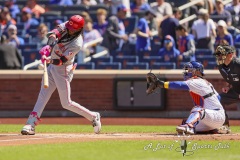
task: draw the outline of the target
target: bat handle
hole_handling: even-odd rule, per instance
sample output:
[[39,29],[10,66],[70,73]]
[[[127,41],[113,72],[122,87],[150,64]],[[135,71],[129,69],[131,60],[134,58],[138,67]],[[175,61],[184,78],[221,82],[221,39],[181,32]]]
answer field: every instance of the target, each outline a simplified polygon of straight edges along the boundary
[[47,67],[46,60],[44,60],[44,88],[48,88],[49,87],[48,78]]

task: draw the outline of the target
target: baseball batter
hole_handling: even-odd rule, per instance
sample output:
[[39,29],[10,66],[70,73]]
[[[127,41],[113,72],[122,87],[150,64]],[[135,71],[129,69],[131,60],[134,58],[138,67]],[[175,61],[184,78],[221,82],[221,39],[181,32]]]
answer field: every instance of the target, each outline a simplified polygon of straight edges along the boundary
[[[182,122],[184,123],[176,127],[176,131],[179,133],[194,134],[200,132],[213,133],[209,131],[216,131],[218,134],[217,129],[222,126],[225,120],[225,115],[223,107],[221,104],[219,99],[220,97],[219,95],[212,85],[207,80],[203,79],[204,73],[203,65],[201,63],[193,61],[194,62],[189,62],[184,65],[184,71],[183,73],[184,77],[184,81],[177,81],[165,82],[161,81],[152,73],[148,73],[147,78],[148,84],[148,88],[146,92],[149,94],[153,92],[157,87],[169,89],[174,89],[185,90],[189,91],[191,97],[193,101],[194,105],[187,120]],[[156,83],[154,83],[154,79],[156,79]]]
[[47,103],[55,89],[57,88],[62,106],[66,109],[81,115],[91,121],[94,128],[94,132],[98,134],[101,129],[100,114],[97,112],[93,112],[89,110],[77,103],[71,100],[70,96],[71,92],[70,82],[72,81],[73,75],[73,70],[77,67],[73,64],[75,55],[79,52],[82,47],[83,43],[83,33],[84,19],[78,15],[74,15],[68,21],[61,24],[55,29],[48,33],[48,41],[47,45],[42,48],[39,52],[42,56],[42,62],[46,61],[49,65],[47,69],[48,74],[49,78],[49,86],[47,89],[43,88],[43,80],[42,83],[41,90],[39,94],[38,98],[33,110],[30,114],[25,126],[22,128],[21,133],[24,135],[35,135],[35,127]]

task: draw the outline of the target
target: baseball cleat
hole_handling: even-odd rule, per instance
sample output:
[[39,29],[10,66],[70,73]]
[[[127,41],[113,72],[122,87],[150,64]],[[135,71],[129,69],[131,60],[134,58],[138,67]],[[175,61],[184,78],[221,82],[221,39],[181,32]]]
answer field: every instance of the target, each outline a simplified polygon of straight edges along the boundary
[[187,124],[183,124],[185,125],[180,125],[176,127],[176,132],[177,130],[178,134],[184,134],[182,133],[189,134],[195,134],[194,128],[189,127]]
[[26,125],[22,128],[21,133],[23,135],[35,135],[35,127],[34,127],[30,125]]
[[92,122],[92,124],[94,128],[94,132],[97,134],[99,134],[101,130],[101,126],[100,115],[97,111],[96,113],[96,117]]
[[220,134],[230,134],[231,132],[231,130],[228,126],[224,125],[222,126],[221,127],[217,129],[217,133]]

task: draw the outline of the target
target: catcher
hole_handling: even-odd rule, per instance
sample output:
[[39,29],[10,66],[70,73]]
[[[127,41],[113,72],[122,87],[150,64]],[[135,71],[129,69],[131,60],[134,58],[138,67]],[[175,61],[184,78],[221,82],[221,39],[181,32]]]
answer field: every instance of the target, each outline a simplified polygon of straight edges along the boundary
[[183,76],[185,81],[175,81],[165,82],[160,80],[152,73],[147,73],[147,91],[146,89],[147,94],[151,94],[158,88],[172,89],[185,90],[189,91],[190,95],[192,98],[194,105],[191,111],[189,116],[186,121],[183,121],[182,125],[177,126],[175,130],[180,134],[186,133],[184,134],[208,133],[221,133],[217,129],[222,126],[225,120],[225,115],[223,107],[220,102],[219,95],[212,85],[212,84],[203,78],[204,74],[204,69],[202,64],[198,62],[193,61],[185,64],[183,70],[184,68]]

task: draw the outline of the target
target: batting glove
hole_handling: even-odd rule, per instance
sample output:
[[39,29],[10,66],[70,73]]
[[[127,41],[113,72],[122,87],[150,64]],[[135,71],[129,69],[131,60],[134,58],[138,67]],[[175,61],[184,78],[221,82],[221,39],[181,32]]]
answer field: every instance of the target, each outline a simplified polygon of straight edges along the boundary
[[48,45],[44,46],[44,47],[40,49],[39,53],[43,56],[44,54],[46,57],[50,56],[51,50],[52,48]]

